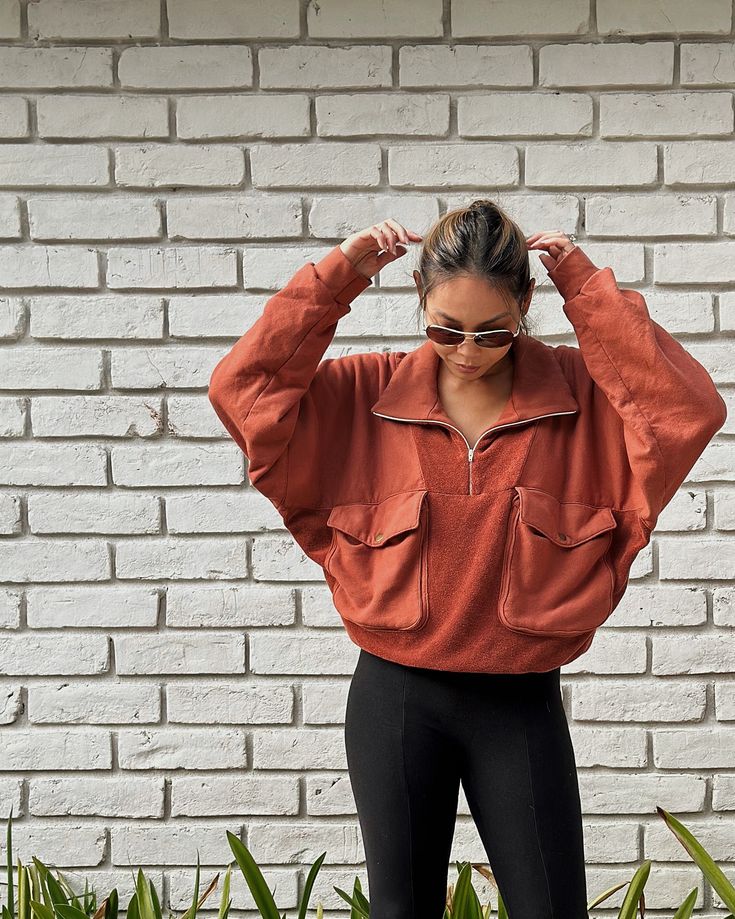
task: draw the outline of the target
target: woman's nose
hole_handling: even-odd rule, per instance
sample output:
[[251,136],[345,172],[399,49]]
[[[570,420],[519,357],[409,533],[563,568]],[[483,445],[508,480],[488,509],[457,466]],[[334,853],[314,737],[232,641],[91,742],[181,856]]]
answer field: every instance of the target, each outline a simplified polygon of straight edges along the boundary
[[463,354],[467,353],[469,355],[476,356],[483,351],[471,338],[466,338],[463,343],[459,344],[457,348],[458,353]]

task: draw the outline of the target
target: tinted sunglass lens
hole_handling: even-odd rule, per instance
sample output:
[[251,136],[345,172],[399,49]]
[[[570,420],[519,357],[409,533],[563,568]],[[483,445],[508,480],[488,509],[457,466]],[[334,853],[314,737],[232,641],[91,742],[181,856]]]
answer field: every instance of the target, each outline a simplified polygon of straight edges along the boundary
[[500,332],[493,333],[486,338],[481,336],[479,339],[476,339],[477,344],[483,347],[502,347],[508,345],[513,339],[513,334],[510,332]]
[[427,336],[434,342],[444,345],[456,345],[462,343],[465,337],[460,334],[430,326],[427,330]]

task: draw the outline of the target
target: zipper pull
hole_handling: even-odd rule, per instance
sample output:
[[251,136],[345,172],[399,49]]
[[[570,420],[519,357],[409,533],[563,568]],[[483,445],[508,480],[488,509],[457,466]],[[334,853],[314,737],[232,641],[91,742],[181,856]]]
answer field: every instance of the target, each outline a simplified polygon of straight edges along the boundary
[[473,460],[474,452],[474,448],[469,448],[468,457],[468,461],[471,463]]

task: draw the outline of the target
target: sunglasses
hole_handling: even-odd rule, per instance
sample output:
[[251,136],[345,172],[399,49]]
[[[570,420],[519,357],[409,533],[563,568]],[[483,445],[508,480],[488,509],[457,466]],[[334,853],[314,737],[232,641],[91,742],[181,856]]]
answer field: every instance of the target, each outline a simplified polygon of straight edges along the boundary
[[463,343],[466,337],[471,337],[476,345],[483,348],[497,348],[506,346],[512,343],[515,337],[519,334],[521,326],[521,319],[515,332],[505,329],[492,330],[475,333],[469,333],[445,327],[435,324],[431,324],[425,327],[425,332],[428,338],[438,344],[446,346],[457,346]]

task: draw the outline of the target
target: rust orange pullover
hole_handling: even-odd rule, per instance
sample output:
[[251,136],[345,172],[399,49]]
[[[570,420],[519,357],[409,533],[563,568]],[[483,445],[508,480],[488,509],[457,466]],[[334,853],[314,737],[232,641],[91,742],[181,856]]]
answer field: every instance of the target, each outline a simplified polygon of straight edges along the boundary
[[650,316],[641,293],[618,287],[612,268],[595,266],[577,245],[549,273],[564,300],[563,310],[575,329],[579,347],[551,346],[521,333],[513,342],[513,380],[510,401],[496,422],[471,445],[442,409],[437,393],[438,356],[429,340],[410,352],[368,353],[321,359],[353,300],[371,284],[336,246],[320,262],[308,262],[267,302],[260,317],[215,366],[208,394],[216,413],[249,460],[249,479],[276,507],[297,543],[321,568],[351,641],[373,654],[408,665],[465,672],[546,671],[581,656],[624,594],[632,561],[649,540],[657,519],[726,417],[726,406],[705,368]]

